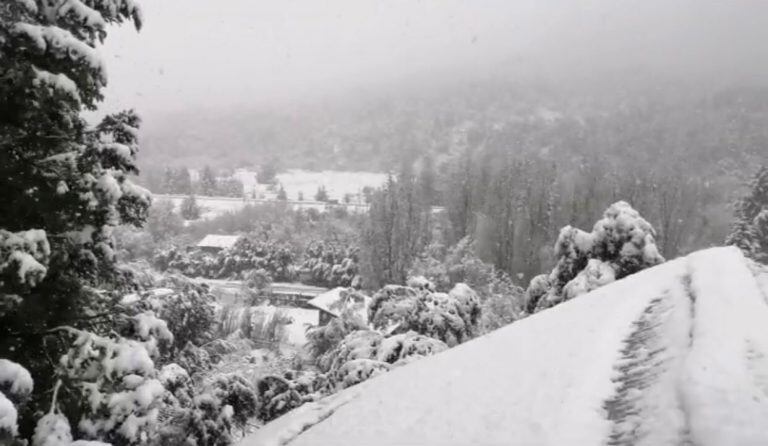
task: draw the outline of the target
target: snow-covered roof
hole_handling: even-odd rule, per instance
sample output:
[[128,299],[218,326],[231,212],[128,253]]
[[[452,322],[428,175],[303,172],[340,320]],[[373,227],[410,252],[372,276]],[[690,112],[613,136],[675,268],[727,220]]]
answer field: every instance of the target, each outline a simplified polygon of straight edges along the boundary
[[321,294],[306,303],[309,305],[338,317],[340,313],[338,308],[331,308],[336,304],[343,299],[341,292],[346,289],[342,287],[337,287]]
[[307,304],[334,316],[339,317],[343,308],[355,308],[356,311],[363,320],[367,320],[367,313],[369,298],[362,302],[346,302],[348,288],[341,287],[337,287],[319,295],[307,302]]
[[736,248],[713,248],[659,265],[569,301],[444,352],[391,371],[317,402],[306,404],[242,439],[241,446],[282,445],[290,441],[291,446],[340,444],[361,445],[593,445],[616,444],[659,445],[694,444],[704,446],[768,444],[768,278],[747,262]]
[[197,245],[197,247],[216,248],[224,249],[233,247],[236,242],[241,238],[241,236],[235,235],[219,235],[209,234],[204,237]]
[[273,282],[270,286],[271,293],[278,295],[283,294],[309,296],[315,296],[327,291],[327,288],[320,287],[302,284],[300,283],[278,282]]

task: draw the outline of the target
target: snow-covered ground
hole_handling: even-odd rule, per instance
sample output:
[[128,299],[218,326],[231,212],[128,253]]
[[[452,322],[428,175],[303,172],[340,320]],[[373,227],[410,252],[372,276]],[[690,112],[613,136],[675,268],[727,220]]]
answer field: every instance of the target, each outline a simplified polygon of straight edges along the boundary
[[[294,210],[306,210],[313,209],[319,212],[324,212],[331,207],[344,206],[351,213],[362,213],[367,211],[368,206],[364,204],[354,203],[347,204],[343,203],[330,205],[324,202],[288,200],[284,203],[273,198],[267,199],[263,199],[224,197],[213,197],[196,195],[195,199],[201,211],[201,219],[208,220],[224,214],[236,212],[248,205],[256,205],[285,203],[289,207]],[[176,210],[179,210],[182,202],[188,196],[173,194],[153,194],[153,201],[168,200],[172,202]],[[308,200],[312,200],[311,196]]]
[[244,439],[240,446],[345,444],[352,445],[692,445],[705,446],[768,445],[768,306],[765,294],[766,276],[748,264],[736,248],[714,248],[672,261],[626,278],[447,351],[392,371],[316,403],[309,403],[271,423]]
[[[329,198],[341,201],[346,194],[355,195],[361,194],[364,187],[378,188],[383,185],[387,178],[387,174],[383,173],[356,171],[332,171],[328,170],[316,172],[299,169],[289,169],[276,175],[277,182],[283,186],[289,200],[298,200],[299,194],[303,194],[304,200],[312,200],[321,185],[326,188]],[[233,176],[242,182],[246,193],[251,196],[255,190],[257,194],[267,194],[266,185],[256,184],[256,172],[243,169],[238,169]]]

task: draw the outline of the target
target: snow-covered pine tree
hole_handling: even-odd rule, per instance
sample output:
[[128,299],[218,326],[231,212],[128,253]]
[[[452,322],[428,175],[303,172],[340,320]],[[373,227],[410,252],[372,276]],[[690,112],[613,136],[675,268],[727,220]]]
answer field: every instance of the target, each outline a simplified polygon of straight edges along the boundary
[[[93,285],[108,286],[116,276],[111,231],[117,224],[141,224],[146,219],[150,193],[132,183],[128,176],[137,173],[135,162],[139,119],[131,110],[108,116],[92,129],[80,115],[81,111],[95,109],[107,80],[105,65],[95,48],[106,38],[108,26],[132,21],[138,29],[141,24],[140,10],[133,0],[9,0],[0,4],[0,145],[0,208],[5,210],[0,218],[0,356],[23,364],[36,380],[35,393],[25,410],[30,413],[43,408],[43,394],[52,388],[50,364],[45,358],[58,356],[53,342],[44,342],[48,328],[65,324],[96,329],[111,317],[110,300],[90,290]],[[20,430],[24,436],[30,436],[34,419],[21,417]]]
[[736,205],[735,220],[730,233],[726,239],[726,244],[738,247],[749,257],[762,263],[768,263],[768,166],[762,166],[751,181],[749,194],[738,201]]

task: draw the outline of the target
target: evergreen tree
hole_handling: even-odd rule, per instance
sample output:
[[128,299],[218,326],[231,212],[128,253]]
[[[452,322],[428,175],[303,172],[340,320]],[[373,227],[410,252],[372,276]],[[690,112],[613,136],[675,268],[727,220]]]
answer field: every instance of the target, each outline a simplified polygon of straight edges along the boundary
[[330,199],[329,198],[326,188],[322,184],[318,189],[314,197],[315,201],[326,202]]
[[282,201],[286,201],[287,199],[287,195],[285,190],[283,186],[281,185],[278,191],[277,195],[277,199]]
[[187,195],[192,193],[192,186],[191,177],[189,171],[186,167],[180,167],[175,174],[175,184],[174,182],[175,189],[172,193],[178,194],[182,194]]
[[363,235],[363,244],[365,255],[366,274],[372,285],[399,284],[404,283],[414,258],[428,245],[431,230],[430,223],[430,206],[419,199],[418,184],[407,165],[405,164],[397,181],[390,175],[384,187],[373,195]]
[[217,179],[211,167],[206,165],[203,169],[201,173],[199,184],[199,193],[204,196],[211,196],[215,195],[218,188]]
[[159,192],[165,194],[174,194],[177,189],[176,180],[176,175],[174,170],[169,167],[164,167],[161,183],[161,186]]
[[141,225],[146,218],[151,194],[131,182],[129,175],[139,173],[135,163],[139,119],[131,110],[108,116],[92,129],[81,116],[82,111],[95,109],[106,83],[106,71],[95,47],[105,39],[109,25],[132,21],[140,27],[140,10],[131,2],[112,0],[64,3],[35,0],[2,2],[0,11],[0,163],[0,207],[8,212],[0,213],[0,356],[25,365],[36,382],[31,400],[20,413],[25,421],[19,426],[22,436],[30,436],[33,419],[25,416],[39,409],[47,412],[54,376],[49,358],[57,358],[65,347],[51,337],[50,328],[66,325],[96,330],[107,325],[114,314],[109,296],[91,292],[93,285],[108,289],[118,285],[111,230],[119,224]]
[[258,184],[273,184],[276,182],[277,168],[276,162],[273,159],[260,166],[256,177]]
[[184,199],[181,203],[180,208],[180,212],[182,217],[187,220],[196,220],[200,218],[201,211],[196,201],[195,195],[191,194]]
[[749,257],[763,263],[768,263],[768,167],[762,166],[750,183],[750,193],[736,204],[735,220],[730,233],[726,239],[726,244],[737,246]]

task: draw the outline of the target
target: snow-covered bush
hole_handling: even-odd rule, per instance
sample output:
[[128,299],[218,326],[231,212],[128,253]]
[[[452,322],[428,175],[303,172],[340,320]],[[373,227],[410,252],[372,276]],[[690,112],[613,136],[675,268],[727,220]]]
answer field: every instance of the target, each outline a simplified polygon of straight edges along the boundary
[[411,330],[443,341],[452,346],[465,341],[477,335],[481,312],[479,296],[467,285],[459,283],[448,293],[431,292],[427,289],[418,289],[393,285],[385,286],[373,296],[369,309],[369,320],[374,328],[390,333],[403,333]]
[[361,318],[359,312],[350,309],[346,309],[340,313],[339,317],[332,318],[327,324],[315,327],[310,327],[306,332],[307,341],[306,348],[312,358],[317,360],[330,350],[334,348],[350,333],[359,330],[365,330],[367,327],[366,321]]
[[368,379],[389,371],[392,367],[385,362],[372,359],[361,358],[348,361],[341,365],[333,374],[333,380],[338,390],[343,389],[360,383]]
[[557,262],[550,274],[537,276],[532,279],[528,287],[526,308],[530,312],[541,310],[590,291],[644,269],[658,264],[664,261],[656,246],[654,229],[637,211],[624,201],[619,201],[609,207],[590,233],[568,226],[561,229],[554,250]]
[[335,390],[339,390],[354,385],[391,368],[406,364],[421,357],[428,356],[445,350],[449,347],[442,341],[411,331],[386,337],[378,332],[369,330],[360,330],[351,333],[342,340],[338,346],[321,357],[317,364],[328,374],[330,383]]
[[328,381],[325,375],[310,371],[290,371],[280,375],[269,375],[260,379],[257,384],[258,399],[259,403],[258,418],[264,421],[269,421],[309,401],[316,401],[328,393]]
[[417,283],[410,284],[410,280],[421,277],[420,282],[427,280],[429,284],[425,287],[432,291],[450,289],[459,283],[466,283],[479,295],[481,310],[481,332],[489,332],[517,320],[523,312],[525,290],[514,284],[507,274],[497,270],[493,265],[483,262],[475,253],[475,244],[471,237],[465,237],[447,251],[440,245],[430,246],[420,258],[415,261],[410,271],[411,276],[408,285],[415,288],[425,288]]
[[253,270],[265,270],[274,281],[292,281],[296,275],[296,268],[294,264],[296,260],[294,252],[286,245],[262,241],[250,236],[240,238],[233,248],[223,250],[215,254],[200,251],[190,252],[174,248],[160,251],[153,258],[154,265],[161,271],[174,270],[190,277],[201,277],[217,279],[242,279]]
[[313,242],[306,249],[304,253],[304,260],[299,270],[308,272],[310,276],[306,283],[329,287],[359,287],[359,254],[357,248],[346,248],[324,242]]
[[170,331],[174,337],[174,347],[178,350],[182,349],[189,343],[199,346],[213,339],[216,322],[216,315],[214,309],[215,298],[206,285],[195,282],[181,275],[167,275],[155,283],[158,287],[136,294],[134,300],[126,304],[130,312],[136,313],[144,311],[153,311],[158,317],[166,322]]
[[232,419],[234,424],[242,429],[249,419],[255,416],[257,412],[257,399],[255,391],[251,383],[246,380],[243,376],[237,373],[228,373],[215,376],[210,384],[211,392],[214,396],[220,400],[222,404],[232,407],[233,411]]

